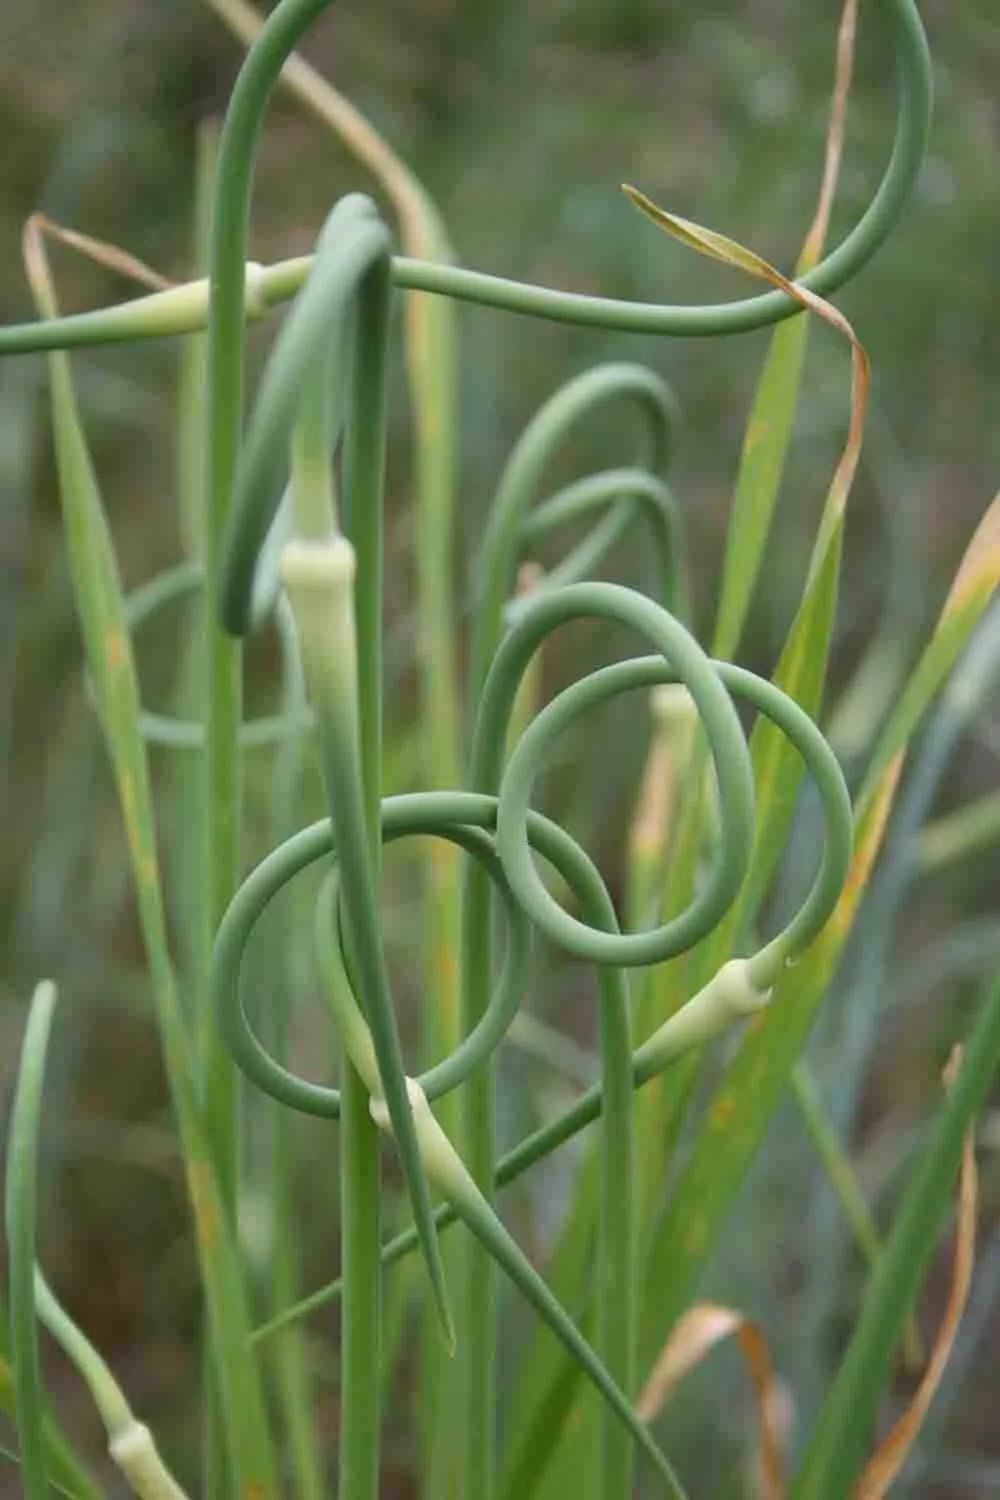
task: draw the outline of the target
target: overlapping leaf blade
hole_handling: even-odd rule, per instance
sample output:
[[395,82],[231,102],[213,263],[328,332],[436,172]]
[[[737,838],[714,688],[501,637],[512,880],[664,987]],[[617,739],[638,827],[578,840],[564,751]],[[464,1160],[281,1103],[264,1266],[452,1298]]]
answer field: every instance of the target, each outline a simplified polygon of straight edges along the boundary
[[[181,1135],[210,1317],[224,1357],[220,1373],[232,1452],[245,1486],[257,1485],[262,1498],[274,1494],[274,1463],[258,1369],[246,1346],[251,1326],[234,1235],[222,1202],[195,1095],[189,1042],[179,1004],[167,938],[148,765],[139,725],[140,705],[135,667],[112,540],[78,410],[67,356],[59,351],[49,356],[53,425],[60,490],[74,592],[81,623],[86,658],[122,808],[143,935],[152,976],[164,1056]],[[31,225],[26,236],[26,261],[41,315],[55,316],[55,302],[39,235]]]

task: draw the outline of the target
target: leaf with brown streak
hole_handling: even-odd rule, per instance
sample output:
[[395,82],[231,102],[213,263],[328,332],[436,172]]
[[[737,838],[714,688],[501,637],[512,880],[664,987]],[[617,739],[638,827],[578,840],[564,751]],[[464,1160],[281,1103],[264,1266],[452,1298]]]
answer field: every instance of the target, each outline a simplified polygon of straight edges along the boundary
[[660,1413],[684,1376],[707,1356],[721,1341],[735,1336],[744,1358],[754,1387],[758,1429],[758,1452],[762,1500],[782,1500],[786,1492],[785,1455],[789,1433],[789,1397],[777,1378],[765,1334],[760,1326],[735,1309],[712,1303],[700,1303],[681,1316],[655,1364],[636,1405],[637,1414],[648,1423]]
[[[908,1407],[868,1462],[854,1491],[854,1500],[882,1500],[902,1469],[917,1438],[947,1366],[968,1297],[974,1266],[978,1192],[978,1179],[975,1157],[974,1132],[970,1129],[964,1137],[958,1194],[958,1210],[951,1284],[947,1303],[926,1370]],[[946,1087],[952,1084],[961,1060],[961,1048],[955,1047],[945,1072]]]

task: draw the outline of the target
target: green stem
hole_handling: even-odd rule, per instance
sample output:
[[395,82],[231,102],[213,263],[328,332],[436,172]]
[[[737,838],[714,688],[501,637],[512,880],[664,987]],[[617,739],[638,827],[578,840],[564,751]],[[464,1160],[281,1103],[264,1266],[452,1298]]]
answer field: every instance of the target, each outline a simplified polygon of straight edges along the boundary
[[[600,1018],[603,1096],[601,1154],[601,1230],[598,1251],[598,1316],[597,1349],[610,1375],[629,1399],[634,1395],[637,1318],[634,1172],[635,1158],[631,1042],[628,986],[620,970],[606,969],[600,971],[605,984],[618,977],[620,992],[607,999],[602,995]],[[601,1494],[604,1500],[619,1500],[632,1492],[633,1454],[627,1431],[614,1419],[611,1407],[605,1407],[601,1431]]]
[[[272,1371],[287,1444],[289,1473],[297,1500],[324,1500],[327,1483],[315,1425],[315,1390],[310,1351],[301,1330],[276,1342],[272,1352]],[[299,1203],[296,1185],[294,1138],[295,1117],[287,1110],[275,1110],[262,1098],[271,1147],[268,1185],[273,1239],[267,1284],[269,1306],[277,1309],[299,1294],[303,1249],[298,1225]],[[274,762],[270,816],[272,844],[300,821],[304,743],[302,730],[280,742]],[[277,618],[282,658],[282,712],[285,719],[301,724],[306,702],[294,622],[286,600],[280,599]],[[301,991],[305,969],[296,935],[302,929],[304,893],[297,890],[285,941],[272,962],[275,983],[294,993]],[[285,1058],[289,1047],[290,1006],[277,1006],[269,1024],[277,1056]]]
[[283,576],[299,626],[307,682],[318,713],[325,774],[338,855],[344,874],[344,906],[356,987],[365,998],[367,1018],[373,1033],[382,1084],[394,1123],[401,1121],[397,1143],[438,1307],[449,1342],[453,1334],[427,1190],[403,1086],[402,1063],[382,945],[366,814],[366,782],[361,778],[357,659],[353,602],[354,554],[349,542],[337,536],[326,543],[289,542],[283,556]]
[[49,1480],[44,1437],[44,1414],[34,1295],[36,1216],[37,1148],[46,1052],[56,998],[55,986],[46,980],[35,989],[24,1040],[8,1140],[6,1191],[6,1229],[9,1248],[10,1311],[12,1358],[18,1435],[20,1440],[22,1473],[26,1500],[47,1500]]
[[[678,507],[666,485],[654,474],[638,468],[607,471],[588,476],[557,492],[525,518],[519,531],[522,549],[546,536],[551,530],[587,515],[592,509],[615,502],[632,502],[610,518],[617,525],[605,536],[599,536],[600,551],[587,539],[544,576],[541,587],[551,589],[584,580],[598,564],[605,551],[637,514],[646,521],[650,533],[652,596],[683,619],[688,613],[687,588],[682,569],[682,518]],[[506,607],[507,620],[516,617],[516,601]]]
[[[341,1271],[347,1289],[341,1332],[341,1409],[338,1488],[342,1495],[372,1500],[378,1496],[381,1362],[380,1173],[377,1133],[368,1111],[368,1087],[345,1051],[343,1057],[341,1172]],[[328,361],[322,358],[306,383],[293,439],[293,504],[297,536],[321,543],[337,528],[331,476],[328,411],[329,387]],[[355,367],[355,403],[375,400],[377,447],[362,449],[360,465],[355,448],[350,473],[348,503],[353,515],[382,512],[381,481],[382,395],[381,362],[372,375],[370,353],[366,380]],[[368,642],[374,664],[380,661],[380,598],[374,589],[375,640]],[[379,777],[363,754],[365,792],[374,781],[374,796],[380,796]],[[379,754],[380,705],[377,698],[374,725],[369,731],[369,748]],[[356,629],[372,631],[371,604],[368,611],[355,608]],[[377,550],[368,553],[368,567],[380,574],[381,541],[376,521]],[[306,643],[306,671],[315,692],[317,666]],[[385,342],[384,313],[378,310],[375,334],[380,349]],[[321,732],[325,742],[331,725],[321,713]],[[328,763],[327,785],[332,789],[336,773]],[[360,705],[344,715],[351,723],[362,709]],[[374,852],[372,859],[381,861],[380,834]],[[381,307],[386,299],[376,287],[375,299]],[[369,321],[373,310],[369,291]]]
[[[850,803],[836,759],[807,714],[772,684],[731,665],[715,663],[722,680],[748,698],[792,739],[813,775],[823,803],[827,829],[823,855],[807,896],[785,929],[750,960],[732,960],[631,1055],[633,1087],[648,1082],[681,1053],[705,1044],[740,1017],[761,1008],[785,965],[805,951],[825,925],[839,897],[850,855],[852,827]],[[247,883],[227,917],[216,954],[216,998],[223,1008],[222,1024],[242,1066],[262,1085],[296,1107],[327,1114],[319,1089],[261,1069],[253,1047],[248,1047],[236,1022],[240,1011],[236,984],[240,951],[254,921],[275,890],[297,870],[330,848],[330,831],[321,823],[281,845]],[[673,677],[660,659],[646,658],[604,669],[562,693],[535,722],[543,727],[536,749],[584,708],[627,688],[648,687]],[[598,1084],[557,1120],[541,1128],[499,1163],[497,1186],[510,1181],[601,1114],[604,1085]],[[587,906],[589,860],[572,840],[535,813],[526,814],[529,842],[553,863]],[[443,820],[492,824],[503,804],[488,796],[452,793],[386,800],[383,819],[412,807]],[[619,944],[629,941],[615,934],[613,908],[599,903],[591,908],[596,927],[583,928],[589,948],[598,943],[604,978],[612,983]],[[413,1237],[401,1236],[386,1253],[391,1259],[413,1244]],[[301,1307],[311,1309],[335,1294],[329,1287]],[[516,671],[504,688],[511,700],[516,692]],[[483,767],[491,737],[483,735]],[[580,941],[574,924],[570,941]]]
[[[282,0],[243,66],[234,87],[220,137],[211,232],[205,415],[207,508],[205,530],[205,659],[204,856],[207,885],[206,919],[213,934],[238,881],[241,797],[238,740],[242,710],[241,649],[219,626],[222,554],[240,448],[243,398],[244,312],[248,286],[247,255],[250,198],[255,150],[269,96],[287,54],[328,0]],[[224,1208],[235,1224],[239,1169],[238,1077],[215,1032],[202,1037],[201,1059],[207,1132],[219,1176]],[[212,1458],[210,1433],[209,1460],[217,1472],[221,1461]]]
[[339,1494],[362,1500],[375,1500],[378,1495],[381,1370],[381,1296],[379,1158],[377,1132],[369,1114],[369,1091],[345,1053],[343,1073],[341,1167],[341,1233],[342,1277],[349,1294],[344,1298],[341,1332],[342,1399],[339,1462]]
[[139,1500],[187,1500],[186,1496],[161,1459],[149,1429],[135,1418],[124,1393],[104,1359],[54,1297],[40,1271],[35,1270],[34,1297],[39,1316],[76,1368],[90,1391],[108,1435],[109,1453]]
[[[528,510],[536,495],[546,467],[574,427],[587,419],[599,405],[623,399],[635,404],[644,420],[647,464],[655,476],[665,467],[670,453],[675,412],[672,394],[661,379],[643,366],[622,363],[599,366],[568,382],[553,395],[536,414],[513,449],[502,474],[474,565],[476,596],[470,671],[471,702],[477,702],[504,629],[504,606],[513,590],[518,555],[524,544],[577,509],[594,502],[587,498],[555,496],[540,508],[540,516],[529,517]],[[613,496],[625,501],[625,516],[631,515],[630,497],[646,491],[645,483],[636,488],[631,475],[626,472]]]
[[[676,1062],[720,1036],[767,1004],[768,995],[755,991],[740,973],[736,985],[714,981],[688,1003],[632,1054],[632,1090],[639,1090]],[[599,1083],[587,1091],[566,1111],[524,1139],[496,1163],[495,1189],[503,1189],[602,1116],[603,1090]],[[253,1343],[265,1339],[343,1296],[343,1282],[338,1278],[253,1331]],[[418,1248],[418,1236],[412,1226],[382,1246],[382,1265],[389,1266]],[[442,1230],[455,1223],[458,1215],[452,1205],[443,1205],[434,1212],[437,1225]],[[729,980],[728,966],[720,975]]]
[[[207,631],[205,673],[205,857],[208,874],[208,919],[213,933],[237,884],[239,865],[240,793],[238,737],[241,714],[241,653],[238,645],[219,628],[222,550],[240,452],[243,394],[244,320],[248,281],[246,270],[250,199],[255,152],[268,100],[284,61],[308,26],[331,0],[281,0],[245,61],[233,90],[219,142],[210,255],[205,417],[208,506],[205,539]],[[228,1212],[235,1218],[238,1168],[237,1090],[230,1060],[211,1038],[204,1059],[206,1122]]]
[[[662,1491],[678,1500],[685,1500],[685,1493],[674,1471],[641,1422],[636,1417],[627,1395],[622,1391],[504,1227],[479,1189],[431,1112],[420,1086],[411,1080],[411,1097],[424,1159],[437,1184],[450,1199],[456,1214],[471,1230],[555,1332],[601,1394],[625,1434],[642,1449],[651,1462],[661,1482]],[[378,1117],[388,1125],[388,1115],[383,1111]]]
[[[392,269],[395,284],[510,311],[587,326],[658,335],[712,336],[764,327],[801,313],[800,305],[780,291],[723,304],[692,306],[639,303],[568,293],[423,261],[397,258]],[[926,39],[914,0],[887,0],[884,6],[896,46],[899,110],[895,142],[887,171],[867,211],[842,243],[801,280],[814,291],[827,296],[858,272],[884,241],[904,209],[926,149],[932,106],[932,71]],[[239,78],[239,112],[235,115],[236,95],[226,124],[230,141],[220,162],[220,175],[227,178],[225,218],[220,218],[216,267],[231,284],[224,314],[219,312],[219,330],[228,340],[240,325],[246,220],[253,152],[269,93],[284,61],[305,28],[330,0],[283,0],[270,17]],[[0,331],[0,354],[191,331],[204,325],[209,294],[205,285],[173,289],[122,307],[60,320],[51,329],[21,324]],[[254,289],[261,308],[294,295],[308,275],[309,261],[303,257],[264,271]]]
[[[593,1351],[502,1225],[431,1112],[425,1088],[416,1079],[407,1080],[408,1098],[424,1165],[462,1219],[552,1328],[601,1392],[625,1442],[630,1438],[641,1446],[653,1462],[668,1494],[684,1497],[671,1468],[634,1413],[615,1373]],[[322,902],[318,913],[320,944],[330,982],[330,995],[347,1054],[370,1090],[370,1111],[380,1128],[391,1133],[390,1116],[382,1095],[372,1041],[339,956],[336,936],[331,934],[332,915]],[[623,1285],[605,1285],[613,1315],[624,1313],[625,1334],[617,1327],[607,1335],[613,1356],[627,1363],[631,1347],[629,1308],[630,1225],[626,1214],[626,1231],[613,1231],[614,1247],[625,1254],[610,1269],[623,1278]],[[570,852],[573,843],[556,834],[550,843],[576,876],[590,911],[613,923],[613,914],[600,877],[584,856]],[[477,854],[495,880],[499,876],[488,845],[471,828],[454,830],[452,834]],[[605,1435],[605,1472],[627,1480],[631,1465],[617,1454],[617,1444]],[[608,971],[611,983],[609,1010],[628,1020],[613,971]],[[426,807],[427,797],[407,799],[416,812]],[[628,1160],[618,1163],[620,1171],[628,1167]],[[623,1490],[605,1491],[620,1497]]]
[[[230,1455],[244,1488],[256,1486],[263,1497],[274,1494],[273,1457],[256,1362],[244,1354],[250,1324],[242,1270],[196,1088],[193,1050],[179,1002],[168,941],[148,765],[141,734],[141,706],[125,608],[110,532],[76,404],[68,359],[57,353],[49,361],[59,482],[76,603],[82,626],[87,660],[124,819],[143,941],[147,956],[165,1065],[179,1129],[189,1193],[197,1230],[198,1251],[212,1331],[221,1351],[217,1367]],[[56,313],[54,295],[40,247],[29,240],[29,270],[42,317]]]

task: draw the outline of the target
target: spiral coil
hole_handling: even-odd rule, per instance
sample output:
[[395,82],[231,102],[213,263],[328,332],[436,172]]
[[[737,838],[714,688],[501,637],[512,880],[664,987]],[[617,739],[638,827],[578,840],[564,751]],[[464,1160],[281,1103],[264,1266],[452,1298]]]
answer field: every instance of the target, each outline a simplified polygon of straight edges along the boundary
[[[348,1060],[370,1094],[373,1119],[396,1139],[416,1226],[387,1249],[387,1257],[420,1243],[446,1329],[451,1320],[436,1232],[448,1219],[463,1218],[587,1370],[623,1431],[645,1450],[669,1493],[683,1494],[671,1468],[629,1406],[635,1331],[606,1298],[595,1354],[491,1212],[490,1195],[601,1114],[604,1120],[602,1275],[626,1310],[632,1305],[631,1096],[681,1054],[765,1005],[782,971],[805,951],[832,914],[849,871],[852,811],[837,760],[810,717],[773,683],[707,655],[688,628],[679,514],[665,481],[674,417],[671,395],[657,376],[635,364],[609,365],[576,378],[554,395],[523,434],[503,474],[475,564],[469,701],[476,706],[466,789],[381,797],[382,480],[389,315],[394,285],[579,325],[688,336],[732,333],[773,324],[800,310],[783,292],[702,308],[630,303],[533,287],[457,267],[392,257],[390,234],[371,201],[358,193],[340,200],[326,221],[310,263],[247,267],[247,224],[255,149],[271,89],[299,37],[330,0],[281,0],[250,53],[235,88],[221,139],[209,296],[178,288],[106,313],[51,320],[42,330],[0,330],[0,352],[209,326],[208,423],[213,518],[204,569],[178,568],[135,593],[127,617],[133,631],[166,603],[202,585],[225,630],[244,637],[277,610],[285,678],[304,676],[312,706],[242,726],[239,744],[269,744],[317,729],[330,805],[329,817],[287,838],[247,877],[229,902],[216,933],[211,981],[220,1030],[239,1068],[284,1107],[330,1119],[340,1116],[340,1093],[296,1075],[261,1045],[243,1006],[240,981],[247,943],[266,906],[303,868],[324,860],[331,870],[317,909],[318,944]],[[679,683],[689,697],[713,772],[719,826],[709,872],[685,910],[647,931],[621,932],[606,883],[580,843],[530,806],[533,789],[557,738],[584,714],[623,693]],[[662,963],[692,949],[727,918],[745,885],[756,835],[752,762],[733,698],[743,698],[794,744],[821,798],[825,841],[813,880],[792,920],[749,958],[727,961],[678,1012],[634,1046],[625,970]],[[487,1077],[528,986],[533,932],[599,971],[602,1081],[495,1164],[490,1135],[464,1130],[465,1161],[437,1126],[429,1104]],[[415,1080],[404,1071],[382,939],[378,878],[382,843],[417,835],[449,841],[470,856],[463,901],[462,986],[465,1035],[456,1048]],[[873,200],[847,238],[802,280],[817,293],[840,287],[869,259],[899,217],[925,152],[930,110],[930,68],[914,0],[884,0],[898,55],[899,115],[893,154]],[[507,753],[520,683],[553,632],[581,617],[611,622],[637,633],[655,653],[601,668],[574,682],[532,718]],[[637,406],[647,439],[639,457],[540,497],[546,464],[572,427],[609,400]],[[241,428],[244,320],[296,294],[270,356],[244,438]],[[528,597],[511,598],[518,557],[552,529],[597,514],[590,532]],[[638,519],[650,529],[651,593],[590,580],[602,557]],[[202,725],[144,712],[141,727],[151,742],[215,752]],[[555,867],[582,915],[555,901],[536,870],[536,856]],[[343,530],[328,477],[336,448],[346,450]],[[507,932],[503,970],[493,975],[492,907],[501,907]],[[450,1202],[432,1213],[428,1178],[443,1189]],[[609,1436],[610,1472],[628,1470]]]
[[[526,968],[528,930],[536,927],[566,952],[599,965],[601,1005],[602,1084],[498,1166],[509,1178],[601,1111],[605,1112],[603,1274],[630,1304],[632,1091],[692,1045],[764,1003],[779,974],[813,939],[833,910],[847,870],[851,844],[851,808],[835,758],[809,718],[773,685],[706,656],[680,618],[685,608],[676,513],[661,478],[670,449],[671,402],[657,378],[633,366],[608,367],[578,378],[549,401],[513,452],[489,517],[475,572],[469,700],[477,705],[466,793],[433,792],[384,802],[351,755],[360,748],[363,766],[377,764],[382,719],[377,685],[381,595],[379,463],[383,415],[370,420],[361,391],[371,394],[383,368],[388,285],[383,277],[366,297],[357,293],[388,260],[388,242],[372,206],[356,195],[339,204],[325,225],[309,275],[276,344],[239,458],[238,381],[231,376],[242,360],[242,311],[231,292],[245,259],[245,220],[254,132],[283,53],[319,7],[314,0],[285,0],[251,55],[236,91],[222,146],[221,173],[233,162],[217,220],[211,313],[216,439],[215,483],[223,497],[234,488],[220,571],[221,619],[240,634],[252,625],[258,555],[275,518],[284,462],[298,414],[306,434],[309,382],[316,454],[331,451],[345,426],[351,446],[347,525],[360,564],[356,611],[335,602],[332,561],[326,603],[320,602],[325,507],[299,508],[309,541],[311,603],[298,606],[307,674],[322,738],[332,817],[274,850],[239,892],[220,926],[212,985],[224,1035],[237,1061],[257,1084],[293,1108],[330,1115],[338,1108],[335,1092],[297,1078],[264,1052],[250,1028],[240,1000],[240,964],[252,925],[267,902],[302,865],[323,856],[341,860],[339,917],[331,904],[321,927],[349,1055],[387,1101],[378,1118],[398,1139],[422,1245],[441,1301],[442,1287],[422,1169],[440,1161],[426,1103],[462,1082],[481,1088],[516,1010]],[[649,932],[621,933],[603,880],[579,845],[529,807],[533,783],[556,737],[586,710],[632,688],[682,681],[694,705],[714,767],[720,829],[711,873],[687,910]],[[744,884],[754,837],[753,775],[731,693],[746,697],[794,742],[821,792],[825,847],[812,887],[789,926],[749,960],[728,964],[674,1017],[633,1049],[623,967],[657,963],[691,948],[723,919]],[[377,866],[339,844],[352,785],[359,805],[366,800],[369,836],[387,840],[413,830],[452,840],[473,856],[463,901],[462,992],[466,1034],[458,1049],[412,1087],[404,1079],[381,950],[368,953],[369,984],[363,981],[364,948],[380,943],[377,918],[359,945],[359,916],[372,911]],[[612,1417],[647,1451],[669,1493],[682,1493],[670,1466],[634,1418],[624,1392],[633,1378],[634,1332],[605,1308],[598,1360],[498,1226],[487,1205],[494,1169],[490,1130],[465,1136],[473,1180],[452,1154],[442,1180],[451,1185],[451,1211],[466,1219],[603,1390]],[[775,293],[722,308],[672,309],[631,306],[511,285],[459,269],[395,261],[395,283],[572,321],[691,334],[734,331],[775,321],[795,308]],[[847,240],[806,278],[817,291],[829,290],[851,275],[879,243],[900,210],[922,154],[929,99],[926,53],[918,19],[908,0],[893,0],[901,79],[900,123],[892,159],[876,199]],[[546,638],[563,623],[586,615],[626,625],[646,640],[658,655],[601,669],[564,691],[529,724],[504,765],[504,753],[519,683]],[[625,396],[646,413],[651,441],[645,464],[588,477],[538,505],[538,484],[553,448],[597,403]],[[532,596],[510,603],[518,552],[549,528],[608,506],[590,534]],[[654,597],[585,579],[639,512],[653,529]],[[348,637],[356,624],[362,654],[354,691],[331,656],[346,645],[323,636],[336,617]],[[581,905],[582,920],[558,906],[533,865],[537,852],[552,861]],[[491,973],[491,890],[499,894],[508,930],[505,969],[497,982]],[[628,1457],[608,1433],[604,1471],[627,1483]],[[358,299],[351,378],[345,355],[351,298]],[[378,1065],[366,1049],[366,1018],[381,1041]],[[354,484],[358,450],[365,454],[362,485]]]
[[[658,553],[654,587],[665,596],[680,594],[676,514],[659,474],[637,467],[589,476],[529,511],[545,464],[570,427],[602,400],[632,398],[648,416],[652,465],[664,467],[670,446],[671,401],[658,378],[636,366],[610,366],[578,378],[552,398],[518,444],[502,479],[479,557],[470,683],[478,701],[466,793],[439,791],[377,801],[380,841],[417,833],[447,839],[472,856],[463,912],[466,1014],[474,1019],[458,1049],[415,1081],[404,1077],[376,910],[377,866],[364,854],[363,807],[372,797],[362,766],[367,696],[369,747],[378,743],[379,692],[354,636],[362,630],[354,562],[370,571],[363,587],[369,619],[380,607],[380,517],[353,483],[359,449],[377,472],[381,422],[361,403],[348,349],[381,367],[385,357],[388,237],[370,201],[354,194],[337,205],[324,226],[311,274],[281,332],[262,380],[237,478],[220,573],[222,619],[241,634],[255,624],[254,598],[274,596],[273,583],[259,576],[261,555],[279,520],[282,495],[296,517],[278,563],[298,623],[306,677],[319,721],[331,816],[283,843],[243,882],[222,921],[215,944],[212,987],[221,1029],[235,1060],[251,1080],[285,1107],[334,1119],[340,1112],[339,1092],[295,1075],[265,1050],[250,1026],[239,992],[243,954],[256,921],[273,897],[301,868],[322,858],[346,865],[327,894],[320,934],[347,1052],[371,1091],[373,1116],[397,1138],[416,1215],[416,1227],[442,1307],[444,1294],[424,1171],[452,1189],[454,1211],[470,1223],[587,1367],[622,1424],[647,1451],[670,1489],[676,1480],[613,1381],[507,1239],[492,1244],[497,1221],[427,1108],[437,1098],[488,1071],[526,989],[531,928],[601,970],[603,1084],[538,1135],[523,1161],[536,1160],[604,1109],[620,1172],[631,1159],[631,1091],[672,1061],[690,1013],[700,1018],[684,1041],[693,1046],[765,1003],[783,967],[807,946],[831,914],[846,875],[851,847],[851,808],[837,761],[809,717],[779,689],[744,670],[711,661],[677,615],[649,596],[609,583],[573,581],[638,515],[651,522]],[[579,844],[529,807],[533,784],[555,739],[585,712],[624,691],[683,683],[702,727],[714,771],[719,828],[712,869],[688,909],[648,932],[621,933],[605,883]],[[816,877],[795,919],[751,960],[727,963],[680,1014],[635,1050],[631,1042],[623,968],[656,964],[691,949],[724,918],[745,880],[754,839],[754,775],[731,693],[745,697],[795,743],[820,791],[825,823],[824,851]],[[564,691],[533,719],[503,763],[519,686],[536,652],[559,626],[584,616],[628,626],[658,653],[597,670]],[[507,596],[520,549],[545,530],[604,504],[610,509],[555,577],[511,610]],[[287,499],[283,454],[313,444],[310,463],[327,461],[345,433],[352,444],[345,541],[329,495],[299,495],[294,470]],[[582,906],[583,921],[558,906],[536,872],[534,854],[550,859]],[[491,888],[507,918],[507,957],[498,981],[491,974]],[[627,1263],[631,1215],[606,1251]],[[627,1378],[632,1355],[625,1346],[614,1373]],[[373,271],[380,276],[367,300],[361,293]]]

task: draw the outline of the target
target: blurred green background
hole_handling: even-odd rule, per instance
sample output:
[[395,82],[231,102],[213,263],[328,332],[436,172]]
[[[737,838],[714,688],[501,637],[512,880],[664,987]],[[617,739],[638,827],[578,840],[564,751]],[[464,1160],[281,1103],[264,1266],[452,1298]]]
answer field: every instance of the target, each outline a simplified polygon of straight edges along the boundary
[[[666,242],[620,196],[621,181],[789,266],[813,211],[823,147],[838,7],[778,0],[716,6],[648,0],[512,0],[508,2],[335,5],[310,36],[306,53],[385,133],[434,194],[462,262],[508,276],[612,296],[691,302],[746,294],[741,280]],[[9,1093],[27,993],[41,974],[59,980],[65,1000],[49,1091],[47,1256],[62,1292],[174,1446],[189,1420],[197,1306],[182,1184],[168,1123],[110,781],[86,698],[48,445],[42,361],[32,357],[0,364],[0,752],[7,812],[0,866],[0,917],[5,952],[0,1088]],[[878,635],[892,669],[913,662],[971,532],[1000,482],[998,251],[1000,240],[1000,24],[994,0],[928,0],[923,9],[936,62],[937,110],[931,149],[909,212],[874,262],[837,298],[873,357],[874,399],[869,441],[851,508],[832,705]],[[223,111],[241,51],[203,5],[40,0],[30,9],[6,2],[0,51],[0,315],[6,323],[32,316],[19,256],[20,229],[31,210],[123,246],[172,278],[187,275],[196,130]],[[697,627],[709,631],[740,441],[767,333],[704,341],[650,339],[538,323],[468,306],[460,311],[461,518],[474,538],[506,452],[535,408],[565,378],[604,358],[645,360],[670,379],[684,413],[672,480],[687,522]],[[762,1318],[807,1423],[853,1312],[859,1281],[853,1261],[825,1306],[813,1249],[832,1233],[816,1167],[791,1112],[781,1118],[708,1288]],[[129,587],[178,558],[181,539],[173,441],[178,346],[163,342],[76,355],[79,391]],[[846,423],[849,364],[843,342],[817,328],[766,575],[741,658],[770,672],[800,590],[813,529]],[[940,1060],[976,992],[966,967],[903,1020],[890,1016],[850,1073],[862,1103],[854,1138],[872,1195],[887,1192],[934,1088]],[[335,198],[371,184],[325,131],[278,95],[259,154],[252,251],[263,262],[305,252]],[[995,1123],[985,1168],[983,1247],[966,1377],[914,1495],[1000,1495],[1000,1440],[981,1386],[995,1360],[1000,1251],[991,1230],[998,1206]],[[882,982],[898,987],[948,933],[968,932],[974,976],[998,950],[992,920],[1000,863],[985,855],[913,890],[901,906]],[[865,0],[833,239],[839,239],[866,205],[890,147],[894,116],[892,64],[874,0]],[[390,736],[405,769],[415,690],[408,624],[413,592],[409,438],[399,361],[389,497]],[[568,778],[567,815],[614,868],[643,741],[638,707],[634,741],[608,720],[593,759]],[[711,1430],[720,1477],[742,1440],[746,1407],[735,1358],[695,1383],[683,1406],[693,1452]],[[1000,723],[986,710],[950,768],[937,812],[995,786]],[[78,309],[132,294],[122,282],[59,247],[53,253],[63,306]],[[181,612],[142,636],[147,699],[165,705],[174,691]],[[553,481],[623,457],[618,419],[591,423]],[[403,965],[417,956],[405,881],[396,893]],[[849,766],[852,724],[885,708],[874,687],[842,723]],[[267,702],[273,658],[264,647],[252,658],[253,694]],[[613,559],[617,577],[636,576],[638,545]],[[828,1046],[816,1061],[834,1095],[838,1066]],[[327,1275],[321,1209],[311,1269]],[[96,1442],[84,1404],[75,1423],[90,1448]],[[570,974],[558,994],[571,1011],[576,981]],[[0,1469],[0,1495],[19,1491]]]

